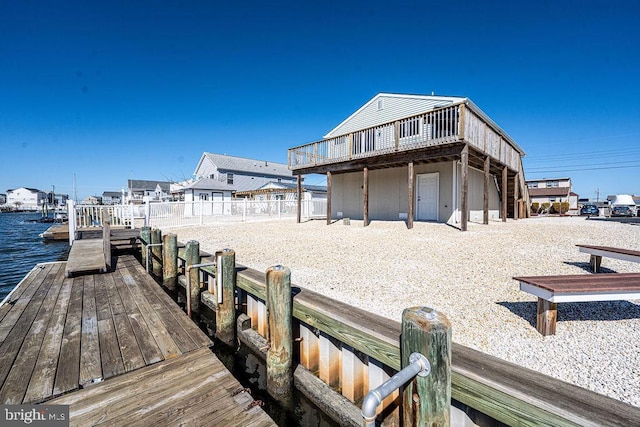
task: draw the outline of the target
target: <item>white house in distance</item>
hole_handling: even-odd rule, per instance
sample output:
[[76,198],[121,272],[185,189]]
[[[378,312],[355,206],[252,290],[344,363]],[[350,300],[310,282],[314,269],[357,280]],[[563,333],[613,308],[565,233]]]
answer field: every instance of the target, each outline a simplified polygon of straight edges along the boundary
[[195,180],[207,179],[224,183],[234,192],[239,192],[255,190],[272,181],[284,183],[296,183],[296,179],[286,164],[225,155],[206,152],[204,152],[194,172]]
[[554,203],[569,203],[569,210],[568,214],[579,214],[579,209],[578,200],[580,196],[572,191],[572,183],[570,177],[563,177],[561,178],[547,178],[527,180],[526,183],[529,190],[530,203],[536,203],[541,206],[545,203],[553,204]]
[[128,191],[127,198],[129,203],[141,203],[145,200],[156,201],[166,201],[171,200],[170,187],[171,183],[167,181],[137,180],[128,179]]
[[327,222],[340,217],[363,219],[366,226],[370,220],[406,220],[408,228],[413,228],[413,220],[446,222],[466,231],[468,221],[488,223],[490,219],[527,216],[529,206],[521,158],[526,154],[515,141],[468,98],[458,97],[379,93],[324,136],[322,140],[289,149],[288,164],[294,175],[327,174]]
[[17,209],[36,210],[40,208],[43,203],[47,203],[47,192],[32,188],[20,187],[21,188],[7,190],[7,198],[6,203],[11,206]]

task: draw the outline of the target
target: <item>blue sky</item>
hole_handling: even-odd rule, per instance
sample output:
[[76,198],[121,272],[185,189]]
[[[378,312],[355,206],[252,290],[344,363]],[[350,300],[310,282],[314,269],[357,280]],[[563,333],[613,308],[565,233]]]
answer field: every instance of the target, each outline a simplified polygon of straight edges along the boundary
[[190,177],[202,153],[207,151],[286,163],[288,148],[319,139],[378,92],[468,96],[526,150],[525,172],[528,179],[570,176],[579,196],[592,199],[618,193],[640,193],[640,83],[640,25],[640,4],[636,1],[580,1],[334,2],[78,1],[0,1],[0,192],[23,185],[73,195],[74,174],[78,198],[126,188],[127,179],[178,180]]

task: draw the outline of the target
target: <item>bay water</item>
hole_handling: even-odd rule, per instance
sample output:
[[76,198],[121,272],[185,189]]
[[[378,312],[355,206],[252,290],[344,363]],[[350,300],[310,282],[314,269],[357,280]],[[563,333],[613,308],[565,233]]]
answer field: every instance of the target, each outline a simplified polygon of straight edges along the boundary
[[44,262],[63,261],[67,259],[70,247],[68,241],[61,241],[45,242],[40,235],[50,227],[51,223],[34,222],[42,217],[40,212],[26,213],[1,212],[0,217],[0,301],[21,281],[36,264]]

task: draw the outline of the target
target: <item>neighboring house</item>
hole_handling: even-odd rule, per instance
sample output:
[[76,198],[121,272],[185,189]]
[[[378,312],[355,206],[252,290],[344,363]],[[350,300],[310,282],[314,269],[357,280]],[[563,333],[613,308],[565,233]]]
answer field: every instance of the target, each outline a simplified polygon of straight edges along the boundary
[[32,188],[20,187],[21,188],[7,190],[7,204],[14,208],[18,209],[37,210],[47,201],[47,192]]
[[333,218],[350,217],[364,220],[365,225],[371,220],[406,220],[410,229],[414,220],[446,222],[466,230],[468,220],[488,223],[489,219],[526,216],[529,206],[521,158],[525,154],[515,141],[468,98],[380,93],[369,101],[318,141],[289,149],[289,166],[294,175],[317,173],[327,175],[328,223]]
[[124,191],[120,192],[114,191],[105,191],[102,195],[102,199],[104,204],[107,205],[118,205],[122,204],[123,199]]
[[567,177],[561,178],[545,178],[526,181],[529,192],[530,201],[532,204],[537,203],[538,207],[546,203],[550,204],[557,203],[569,203],[569,210],[568,214],[579,214],[579,210],[578,195],[572,191],[572,186],[571,179]]
[[234,192],[239,191],[249,191],[257,189],[272,181],[287,183],[296,183],[297,179],[288,168],[286,164],[277,163],[268,161],[237,157],[204,152],[195,170],[194,175],[197,180],[206,178],[225,183],[231,187]]
[[102,198],[98,196],[89,196],[82,200],[81,204],[86,205],[101,205],[102,203]]
[[204,178],[200,179],[187,181],[179,184],[172,184],[171,192],[174,198],[187,202],[201,201],[197,204],[185,204],[185,215],[196,215],[201,213],[204,215],[227,214],[231,214],[231,203],[224,204],[232,199],[233,189],[230,185],[211,178]]
[[[297,200],[297,184],[272,181],[255,190],[239,192],[234,193],[236,198],[247,198],[251,200],[285,200],[290,201]],[[308,185],[302,184],[303,200],[325,200],[327,196],[327,186]]]
[[155,201],[166,201],[171,200],[170,189],[171,182],[144,180],[136,180],[128,179],[128,193],[127,198],[129,203],[141,203],[146,200]]

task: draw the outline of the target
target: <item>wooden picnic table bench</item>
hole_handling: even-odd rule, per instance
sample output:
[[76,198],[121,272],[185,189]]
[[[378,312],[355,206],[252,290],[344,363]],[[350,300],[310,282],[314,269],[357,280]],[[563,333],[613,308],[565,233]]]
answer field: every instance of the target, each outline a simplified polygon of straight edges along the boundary
[[557,304],[563,302],[580,302],[626,300],[640,299],[640,273],[605,273],[596,275],[585,274],[573,275],[539,276],[517,277],[512,278],[520,282],[520,290],[538,296],[537,311],[537,330],[543,335],[554,335],[556,330],[557,310]]
[[640,262],[640,251],[638,251],[620,248],[604,246],[582,245],[577,245],[580,252],[591,254],[590,261],[590,265],[593,272],[597,273],[600,269],[602,257],[607,257],[627,261],[636,262]]

